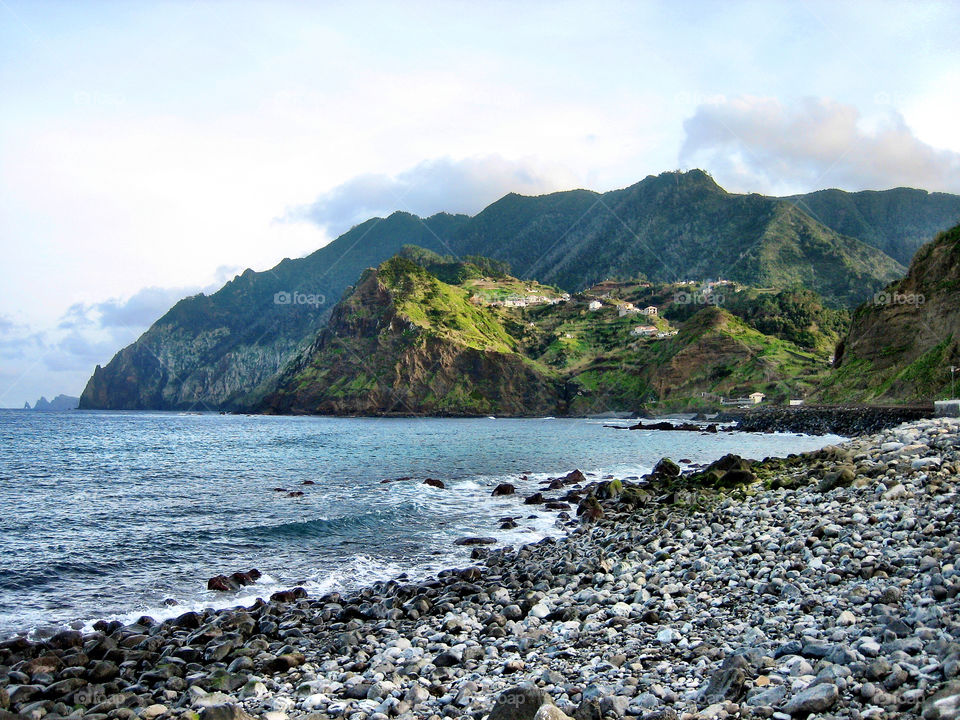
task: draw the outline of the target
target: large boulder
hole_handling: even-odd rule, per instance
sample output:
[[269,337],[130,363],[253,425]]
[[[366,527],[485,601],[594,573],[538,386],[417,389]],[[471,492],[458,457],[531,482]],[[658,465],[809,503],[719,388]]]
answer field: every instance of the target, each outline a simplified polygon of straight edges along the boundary
[[926,720],[960,720],[960,681],[955,680],[945,685],[923,704],[922,717]]
[[590,522],[599,520],[604,517],[604,512],[602,507],[595,496],[590,495],[579,504],[577,511],[577,515],[581,517],[584,521]]
[[514,494],[516,489],[515,486],[509,483],[501,483],[496,486],[492,492],[491,495],[495,497],[500,496],[505,496]]
[[223,575],[216,576],[209,579],[207,585],[207,589],[224,592],[237,590],[241,587],[253,584],[261,577],[260,571],[254,568],[246,572],[235,572],[229,576]]
[[680,475],[680,467],[671,459],[667,457],[664,457],[656,463],[653,469],[653,474],[656,475],[671,478],[676,477]]
[[479,545],[496,544],[496,539],[489,537],[463,537],[454,541],[454,544],[460,546],[468,546]]
[[210,706],[203,709],[200,714],[200,720],[254,720],[254,718],[237,705],[232,703],[225,703],[223,704]]
[[730,655],[724,661],[721,666],[711,677],[707,685],[702,692],[701,701],[709,705],[727,700],[734,701],[738,699],[742,692],[747,676],[746,670],[750,664],[740,655]]
[[[534,720],[542,706],[554,704],[545,691],[529,685],[522,685],[507,690],[501,693],[489,715],[487,720]],[[549,720],[541,716],[540,720]]]
[[825,473],[820,482],[818,488],[819,492],[828,492],[836,488],[843,487],[847,487],[853,483],[856,478],[856,470],[854,466],[850,465],[843,465],[835,470]]
[[723,474],[716,483],[717,486],[723,488],[733,488],[742,485],[746,485],[754,483],[758,478],[749,470],[734,469]]
[[559,479],[565,484],[573,484],[586,482],[587,478],[580,469],[575,469],[562,478]]
[[805,716],[809,714],[822,712],[831,708],[839,698],[839,692],[837,686],[831,683],[820,683],[807,688],[799,692],[790,699],[784,707],[784,711],[791,715]]

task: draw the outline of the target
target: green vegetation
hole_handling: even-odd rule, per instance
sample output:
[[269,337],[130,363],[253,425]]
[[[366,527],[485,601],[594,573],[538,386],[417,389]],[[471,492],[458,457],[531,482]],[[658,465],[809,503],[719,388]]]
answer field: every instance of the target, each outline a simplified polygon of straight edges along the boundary
[[[281,379],[280,388],[265,404],[274,411],[425,412],[444,414],[594,413],[615,410],[706,408],[717,405],[721,396],[740,396],[759,390],[778,401],[806,392],[827,361],[822,349],[830,344],[811,317],[832,322],[837,315],[806,290],[779,294],[740,287],[736,306],[740,312],[768,325],[785,337],[769,335],[725,309],[704,306],[680,324],[671,313],[647,315],[635,311],[624,297],[661,300],[666,311],[679,288],[609,282],[564,301],[550,288],[504,276],[498,280],[468,272],[459,286],[444,282],[426,269],[456,265],[414,247],[365,274],[354,292],[337,307],[330,328],[312,350]],[[534,298],[528,306],[492,306],[501,297]],[[809,334],[811,348],[802,347],[785,336]],[[642,324],[654,328],[654,336],[640,336],[631,331]],[[591,309],[590,303],[600,296],[601,308]]]
[[[851,307],[902,274],[904,268],[877,247],[903,262],[923,237],[960,219],[960,197],[903,190],[851,194],[831,190],[790,199],[726,193],[706,172],[696,171],[650,176],[628,188],[602,194],[581,190],[531,197],[509,194],[474,217],[441,213],[425,219],[402,212],[365,221],[305,258],[284,260],[266,272],[245,271],[212,295],[197,295],[180,301],[140,338],[95,372],[81,398],[82,408],[244,408],[273,391],[290,362],[296,365],[327,324],[339,299],[353,295],[361,273],[400,252],[448,285],[460,287],[486,300],[504,299],[533,287],[543,294],[580,291],[608,279],[672,283],[681,278],[727,277],[748,286],[784,289],[802,286],[822,296],[826,308]],[[732,305],[728,309],[759,330],[821,354],[838,323],[802,300],[798,309],[782,303],[748,318],[746,310]],[[591,364],[595,355],[618,352],[585,322],[571,332],[576,342],[559,342],[542,364],[556,373]],[[472,342],[505,342],[491,327],[478,327]],[[520,322],[511,310],[503,321],[510,337],[526,342],[510,323]],[[472,319],[455,310],[463,321],[455,333],[471,334]],[[955,277],[941,276],[942,289],[955,291],[960,285]],[[426,321],[446,326],[445,308]],[[355,306],[353,321],[359,328],[367,310]],[[315,298],[309,304],[290,300],[299,294]]]
[[825,401],[927,402],[947,397],[952,391],[949,367],[960,365],[960,256],[960,225],[940,234],[917,252],[906,277],[886,288],[882,296],[884,301],[865,303],[853,312],[850,331],[838,349],[839,365],[823,382],[816,396]]

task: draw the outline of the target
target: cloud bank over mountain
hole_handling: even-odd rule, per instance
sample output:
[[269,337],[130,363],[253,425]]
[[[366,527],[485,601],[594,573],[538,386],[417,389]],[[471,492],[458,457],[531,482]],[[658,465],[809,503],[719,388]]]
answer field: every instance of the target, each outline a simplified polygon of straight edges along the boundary
[[311,204],[290,210],[286,220],[308,220],[324,228],[331,237],[335,237],[351,227],[372,217],[388,215],[395,211],[406,211],[424,217],[440,212],[473,214],[509,192],[538,195],[566,187],[574,180],[560,169],[547,167],[531,159],[511,160],[497,155],[459,159],[445,157],[425,161],[397,174],[370,173],[356,176],[320,195]]
[[950,192],[960,192],[960,152],[936,149],[918,139],[899,113],[888,108],[878,115],[867,117],[856,107],[827,98],[807,98],[792,103],[764,97],[738,97],[702,104],[684,124],[685,137],[679,155],[683,166],[707,168],[732,189],[750,191],[765,188],[784,194],[821,187],[838,187],[846,189],[885,189],[901,185]]

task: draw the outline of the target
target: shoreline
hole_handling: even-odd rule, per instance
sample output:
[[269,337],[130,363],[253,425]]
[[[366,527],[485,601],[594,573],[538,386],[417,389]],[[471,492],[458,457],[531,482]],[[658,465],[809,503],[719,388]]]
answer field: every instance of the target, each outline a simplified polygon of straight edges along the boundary
[[98,623],[96,634],[66,631],[37,644],[15,638],[0,644],[0,706],[36,718],[66,716],[82,706],[86,719],[192,717],[198,710],[209,720],[236,720],[248,712],[272,720],[296,716],[370,718],[446,716],[482,718],[507,688],[530,682],[576,720],[596,720],[602,713],[644,717],[721,717],[749,711],[758,716],[844,710],[849,717],[915,716],[935,689],[957,674],[959,660],[960,630],[955,623],[960,577],[955,571],[957,520],[938,508],[955,500],[960,469],[960,422],[927,419],[810,453],[744,465],[726,458],[701,471],[680,476],[665,462],[640,485],[624,480],[592,482],[578,498],[568,497],[575,483],[555,487],[550,494],[571,502],[569,534],[513,549],[473,549],[474,567],[443,571],[420,583],[379,582],[346,598],[336,593],[311,599],[292,589],[249,607],[187,614],[163,623]]
[[[585,415],[487,415],[421,414],[404,412],[357,415],[347,414],[342,415],[328,414],[255,412],[239,409],[225,409],[198,411],[191,409],[162,409],[144,410],[79,408],[75,410],[46,412],[130,412],[271,417],[371,419],[443,419],[452,420],[495,419],[527,420],[572,419],[621,421],[625,420],[658,422],[678,418],[708,418],[698,422],[737,423],[729,429],[739,432],[768,433],[772,432],[799,433],[811,435],[837,435],[850,437],[876,433],[902,423],[935,417],[933,403],[920,405],[844,405],[758,406],[722,408],[709,411],[706,415],[701,411],[649,413],[636,411],[610,412]],[[18,412],[21,408],[9,408]]]

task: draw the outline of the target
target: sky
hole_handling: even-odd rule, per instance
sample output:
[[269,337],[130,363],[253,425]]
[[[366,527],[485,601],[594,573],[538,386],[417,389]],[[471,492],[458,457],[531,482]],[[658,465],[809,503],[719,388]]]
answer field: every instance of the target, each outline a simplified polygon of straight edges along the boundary
[[955,38],[960,2],[405,2],[113,2],[0,0],[0,408],[62,393],[79,395],[94,368],[141,334],[180,297],[214,290],[247,267],[264,271],[286,257],[302,257],[368,217],[404,210],[426,215],[443,210],[474,213],[508,192],[539,193],[582,187],[602,191],[626,186],[661,171],[702,167],[729,191],[783,195],[834,186],[851,190],[906,186],[960,193],[960,55]]

